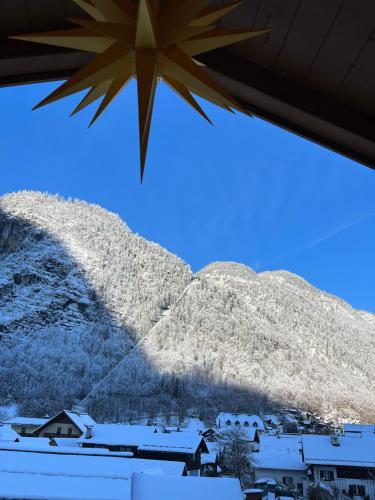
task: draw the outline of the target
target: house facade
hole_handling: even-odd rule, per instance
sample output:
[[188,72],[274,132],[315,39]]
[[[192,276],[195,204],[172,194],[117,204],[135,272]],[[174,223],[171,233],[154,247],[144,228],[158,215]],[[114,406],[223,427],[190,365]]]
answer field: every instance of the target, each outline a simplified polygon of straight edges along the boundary
[[34,437],[61,438],[79,438],[82,436],[90,436],[92,429],[95,424],[95,422],[88,414],[75,411],[62,410],[61,412],[46,421],[34,430],[31,435]]
[[242,428],[246,429],[251,427],[256,428],[260,432],[264,432],[265,428],[263,420],[257,415],[252,415],[236,413],[220,413],[216,419],[216,424],[217,428],[221,429],[226,428],[226,429],[231,428],[233,429],[238,428]]

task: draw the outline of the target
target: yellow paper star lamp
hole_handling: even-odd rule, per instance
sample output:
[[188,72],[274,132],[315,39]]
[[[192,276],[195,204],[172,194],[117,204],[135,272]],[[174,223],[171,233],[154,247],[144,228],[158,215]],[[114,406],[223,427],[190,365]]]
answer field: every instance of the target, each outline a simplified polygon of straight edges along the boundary
[[35,109],[86,89],[87,93],[72,113],[76,113],[100,98],[103,98],[90,124],[91,126],[115,97],[133,77],[137,78],[141,177],[143,179],[155,93],[158,80],[163,80],[183,99],[206,119],[210,120],[192,95],[193,93],[229,111],[233,109],[244,111],[234,98],[224,90],[194,58],[198,55],[227,45],[267,33],[270,29],[226,29],[214,26],[216,21],[240,5],[239,1],[219,6],[208,6],[208,0],[171,0],[164,2],[157,0],[72,0],[92,18],[70,20],[80,27],[59,31],[38,33],[10,37],[16,39],[87,51],[96,54],[93,59],[34,108]]

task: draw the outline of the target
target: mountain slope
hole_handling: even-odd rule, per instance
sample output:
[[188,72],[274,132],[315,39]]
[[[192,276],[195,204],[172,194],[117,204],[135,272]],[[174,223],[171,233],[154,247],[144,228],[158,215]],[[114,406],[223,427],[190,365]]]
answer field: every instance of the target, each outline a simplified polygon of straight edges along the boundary
[[[373,419],[375,415],[374,387],[375,335],[375,316],[352,308],[342,300],[321,292],[293,274],[283,271],[257,274],[245,266],[232,263],[213,263],[193,277],[188,266],[175,256],[133,234],[119,218],[96,206],[31,192],[24,192],[3,197],[0,202],[0,331],[2,342],[0,358],[0,382],[2,403],[16,399],[26,411],[54,410],[72,403],[89,394],[84,403],[97,418],[119,419],[141,415],[151,416],[160,411],[166,414],[178,413],[181,417],[194,409],[204,416],[212,416],[219,410],[258,410],[281,404],[296,405],[336,417]],[[139,349],[133,350],[134,342],[144,337],[152,328],[151,332]],[[96,384],[109,372],[104,384]]]
[[173,302],[191,278],[191,271],[182,261],[160,247],[132,233],[118,217],[96,206],[81,202],[67,202],[60,198],[39,193],[22,192],[2,197],[0,203],[0,330],[2,346],[0,356],[0,378],[1,396],[3,400],[16,400],[24,406],[24,411],[50,411],[79,399],[127,352],[134,341],[148,331],[161,307]]
[[[195,286],[180,305],[163,329],[159,341],[153,337],[146,348],[150,357],[153,352],[153,358],[158,369],[162,370],[173,351],[175,363],[169,362],[168,369],[188,372],[204,366],[206,377],[225,386],[246,387],[254,393],[266,395],[270,400],[331,413],[338,409],[340,414],[351,414],[374,415],[374,373],[375,324],[373,315],[355,311],[346,303],[319,291],[301,279],[287,272],[269,272],[257,274],[238,264],[218,263],[209,266],[201,272]],[[179,338],[172,338],[172,332],[184,332]],[[195,343],[190,340],[195,333]],[[191,357],[186,356],[186,352],[191,352]],[[180,358],[176,353],[176,347],[180,353]]]
[[[296,405],[335,419],[348,418],[373,419],[375,415],[374,376],[375,317],[368,313],[354,310],[343,301],[318,290],[293,274],[283,271],[257,274],[245,266],[232,263],[215,263],[202,270],[189,287],[183,298],[157,326],[142,348],[142,361],[136,355],[129,356],[115,371],[110,379],[97,392],[91,408],[104,398],[111,402],[108,406],[115,407],[120,399],[118,387],[127,387],[126,398],[133,408],[138,408],[137,403],[141,399],[140,413],[152,413],[164,402],[164,411],[173,413],[192,408],[211,417],[220,409],[236,411],[257,411],[279,405]],[[121,401],[122,409],[127,405],[126,401]]]

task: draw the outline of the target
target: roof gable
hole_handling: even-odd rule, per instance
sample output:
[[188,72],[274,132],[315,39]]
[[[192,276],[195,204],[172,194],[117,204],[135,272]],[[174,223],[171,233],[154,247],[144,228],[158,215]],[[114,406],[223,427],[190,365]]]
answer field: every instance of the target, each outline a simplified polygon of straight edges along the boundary
[[35,435],[39,435],[45,428],[53,423],[58,422],[71,422],[83,435],[86,431],[87,427],[95,425],[95,422],[88,414],[75,412],[66,410],[62,410],[57,414],[35,429],[32,434]]

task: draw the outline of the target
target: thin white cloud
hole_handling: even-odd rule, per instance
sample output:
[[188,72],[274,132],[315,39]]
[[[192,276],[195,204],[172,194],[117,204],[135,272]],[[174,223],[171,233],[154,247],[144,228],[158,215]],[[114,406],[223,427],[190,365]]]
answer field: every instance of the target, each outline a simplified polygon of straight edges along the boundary
[[277,262],[280,262],[296,256],[319,245],[324,242],[329,240],[344,232],[349,229],[369,220],[375,218],[375,212],[361,216],[351,221],[343,223],[334,229],[314,239],[302,247],[288,254],[286,254],[277,260]]

